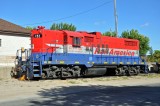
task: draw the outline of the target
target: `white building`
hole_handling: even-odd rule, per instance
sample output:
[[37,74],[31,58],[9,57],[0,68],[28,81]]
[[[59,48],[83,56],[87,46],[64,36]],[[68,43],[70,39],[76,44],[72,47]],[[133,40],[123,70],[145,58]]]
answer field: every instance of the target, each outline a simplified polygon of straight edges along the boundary
[[14,64],[14,60],[16,55],[16,51],[22,47],[27,48],[25,49],[30,48],[30,30],[28,30],[22,27],[15,24],[14,24],[2,19],[0,19],[0,66],[5,65],[12,65]]

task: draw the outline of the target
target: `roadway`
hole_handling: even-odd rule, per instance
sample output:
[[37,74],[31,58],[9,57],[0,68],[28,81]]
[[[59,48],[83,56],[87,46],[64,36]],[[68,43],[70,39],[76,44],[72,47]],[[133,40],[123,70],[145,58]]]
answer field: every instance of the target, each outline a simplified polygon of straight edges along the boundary
[[73,86],[50,89],[44,89],[38,92],[37,95],[32,95],[25,98],[19,98],[15,100],[9,100],[1,102],[0,101],[0,106],[160,106],[160,82],[158,83],[154,83],[154,82],[151,84],[146,84],[127,86],[128,85],[118,86],[109,86],[97,85],[77,86]]

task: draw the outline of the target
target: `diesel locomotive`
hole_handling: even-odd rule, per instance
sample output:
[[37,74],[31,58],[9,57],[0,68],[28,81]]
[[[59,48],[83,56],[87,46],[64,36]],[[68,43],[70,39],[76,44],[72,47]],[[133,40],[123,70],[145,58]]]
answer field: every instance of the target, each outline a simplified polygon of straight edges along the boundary
[[139,52],[139,42],[138,40],[114,37],[104,36],[99,32],[72,31],[62,30],[50,30],[46,29],[42,26],[40,26],[36,29],[32,30],[30,35],[31,41],[31,48],[28,50],[23,48],[17,51],[16,62],[15,60],[16,65],[14,71],[16,71],[18,77],[25,73],[27,79],[52,78],[60,78],[73,77],[94,76],[99,76],[111,74],[118,75],[136,75],[141,72],[145,72],[146,66],[145,61],[140,57]]

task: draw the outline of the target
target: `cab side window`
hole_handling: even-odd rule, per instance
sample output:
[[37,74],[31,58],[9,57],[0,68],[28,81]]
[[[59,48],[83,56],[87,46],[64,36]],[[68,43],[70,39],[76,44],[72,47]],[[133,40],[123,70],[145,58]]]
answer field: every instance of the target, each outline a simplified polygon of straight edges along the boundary
[[73,46],[80,47],[81,45],[81,38],[79,37],[73,37]]

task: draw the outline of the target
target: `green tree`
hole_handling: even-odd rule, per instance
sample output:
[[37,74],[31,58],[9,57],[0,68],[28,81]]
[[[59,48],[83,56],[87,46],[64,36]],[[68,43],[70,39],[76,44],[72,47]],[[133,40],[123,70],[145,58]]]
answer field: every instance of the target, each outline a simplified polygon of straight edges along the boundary
[[50,29],[53,30],[63,30],[76,31],[76,28],[73,24],[61,23],[56,24],[58,23],[53,23]]
[[147,55],[147,61],[150,62],[154,62],[154,59],[153,54],[154,52],[151,46],[149,50],[149,55]]
[[35,27],[27,26],[26,29],[30,30],[37,29]]
[[123,32],[122,31],[121,37],[126,38],[132,39],[136,39],[139,40],[140,44],[140,55],[146,55],[146,54],[149,50],[150,49],[149,44],[149,38],[148,37],[143,35],[138,32],[138,30],[131,29],[133,30],[129,31],[128,30]]
[[149,52],[149,53],[152,57],[154,52],[152,48],[152,47],[150,47]]
[[147,61],[150,62],[156,62],[160,63],[160,50],[155,50],[151,56],[151,54],[147,56]]
[[156,62],[160,63],[160,50],[155,50],[153,55],[155,62]]
[[117,37],[116,36],[116,35],[115,31],[108,31],[102,34],[105,36]]

